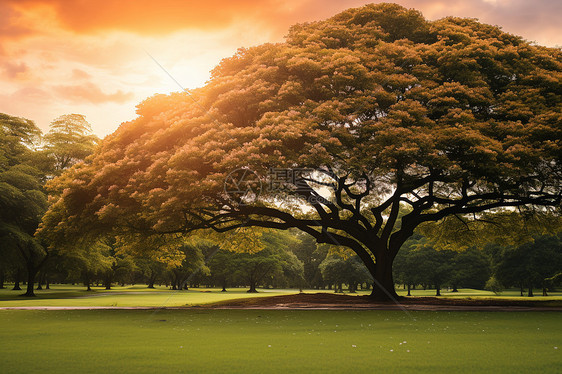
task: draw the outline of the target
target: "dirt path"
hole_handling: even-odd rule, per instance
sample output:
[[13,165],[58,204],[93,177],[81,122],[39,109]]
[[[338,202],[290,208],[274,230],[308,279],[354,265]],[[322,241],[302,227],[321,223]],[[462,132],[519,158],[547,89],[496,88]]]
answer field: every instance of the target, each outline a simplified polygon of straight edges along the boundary
[[129,307],[109,306],[40,306],[18,307],[0,307],[0,310],[44,310],[48,311],[75,310],[227,310],[328,310],[384,310],[429,311],[481,311],[518,312],[543,311],[562,312],[562,307],[539,307],[505,306],[478,306],[432,305],[391,305],[387,304],[383,305],[378,304],[366,305],[328,304],[322,305],[296,305],[278,304],[280,305],[262,306],[207,306],[203,305],[199,306],[181,307],[151,307],[133,306]]

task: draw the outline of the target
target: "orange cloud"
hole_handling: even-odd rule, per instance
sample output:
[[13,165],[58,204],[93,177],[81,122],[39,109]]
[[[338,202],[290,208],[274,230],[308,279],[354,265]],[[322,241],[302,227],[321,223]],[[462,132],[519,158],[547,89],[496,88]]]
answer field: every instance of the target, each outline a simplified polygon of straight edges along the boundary
[[10,1],[6,2],[0,2],[0,38],[16,38],[27,35],[33,33],[33,29],[24,23],[22,17],[21,13],[11,6]]
[[71,79],[73,80],[77,80],[88,79],[92,78],[91,74],[88,73],[80,69],[73,69]]
[[28,73],[29,67],[23,62],[16,63],[9,61],[4,61],[1,66],[4,74],[8,79],[17,79],[22,76],[24,76],[27,71]]
[[174,0],[110,0],[101,2],[97,0],[72,1],[64,0],[7,0],[17,9],[28,9],[47,7],[55,11],[58,19],[64,28],[80,33],[88,33],[103,30],[123,30],[152,35],[171,32],[187,28],[214,29],[228,27],[235,19],[250,17],[260,18],[268,10],[272,10],[278,7],[282,2],[275,0],[241,0],[233,1],[211,0],[182,1]]
[[77,85],[71,85],[65,86],[63,85],[54,87],[55,92],[62,98],[72,102],[87,102],[95,104],[108,102],[123,103],[130,100],[134,97],[134,94],[130,92],[124,92],[119,90],[111,94],[105,94],[96,84],[89,82],[88,83]]
[[[89,0],[76,1],[60,0],[4,0],[0,12],[0,33],[5,37],[20,37],[35,32],[22,21],[22,15],[38,12],[52,14],[62,29],[81,34],[92,34],[109,31],[125,31],[143,35],[163,35],[186,29],[215,30],[225,30],[238,23],[250,23],[257,25],[277,39],[285,34],[290,25],[299,22],[313,21],[326,18],[348,8],[381,1],[347,0],[195,0],[188,1],[178,0]],[[426,17],[433,19],[450,15],[479,18],[483,22],[500,25],[509,31],[546,44],[562,44],[559,17],[562,12],[562,2],[549,0],[394,0],[404,6],[421,10]]]

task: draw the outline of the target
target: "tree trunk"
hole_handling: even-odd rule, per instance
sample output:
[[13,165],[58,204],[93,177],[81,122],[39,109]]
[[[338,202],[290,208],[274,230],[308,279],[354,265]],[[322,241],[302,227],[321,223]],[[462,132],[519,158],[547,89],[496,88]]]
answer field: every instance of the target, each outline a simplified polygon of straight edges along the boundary
[[407,286],[407,296],[411,296],[411,286],[409,283]]
[[0,289],[4,289],[5,288],[4,284],[5,278],[5,274],[4,270],[0,270]]
[[528,293],[528,297],[532,297],[534,296],[533,292],[533,288],[532,284],[529,284]]
[[21,296],[30,297],[35,297],[34,288],[35,279],[38,269],[32,265],[28,263],[27,270],[28,275],[27,280],[27,288],[26,293]]
[[250,289],[246,292],[249,293],[258,293],[257,289],[256,288],[256,282],[254,281],[250,281]]
[[148,287],[152,289],[155,288],[154,285],[156,279],[156,275],[152,272],[149,278]]
[[14,282],[14,288],[13,286],[12,290],[21,290],[20,284],[21,276],[21,271],[19,268],[16,272]]
[[45,279],[45,285],[46,283],[45,289],[48,289],[46,290],[50,289],[50,284],[49,279],[47,276]]
[[440,290],[440,286],[438,283],[436,286],[436,296],[441,296]]
[[87,290],[85,291],[92,291],[91,286],[91,281],[88,277],[88,279],[84,279],[84,286],[86,286]]
[[520,296],[524,296],[524,289],[522,281],[520,284]]
[[452,292],[459,292],[457,286],[457,284],[453,284],[453,288]]
[[392,271],[392,267],[393,259],[387,256],[378,254],[377,261],[375,264],[375,273],[371,275],[374,277],[373,289],[370,295],[371,298],[378,301],[387,301],[396,300],[400,297],[396,294]]

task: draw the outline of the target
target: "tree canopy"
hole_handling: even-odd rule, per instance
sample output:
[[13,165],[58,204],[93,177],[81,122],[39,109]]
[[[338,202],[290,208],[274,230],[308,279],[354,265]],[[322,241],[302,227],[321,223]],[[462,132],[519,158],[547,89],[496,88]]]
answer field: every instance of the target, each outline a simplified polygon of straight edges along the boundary
[[[34,280],[29,274],[34,272],[45,261],[45,252],[42,245],[33,237],[43,215],[47,209],[47,197],[43,187],[43,173],[33,165],[34,147],[38,145],[41,132],[36,126],[33,121],[0,113],[0,239],[2,243],[0,247],[0,261],[9,258],[21,258],[25,267],[28,273],[28,280]],[[27,295],[33,295],[33,284],[27,288]]]
[[92,134],[91,126],[86,120],[84,115],[76,114],[67,114],[59,117],[51,122],[49,132],[43,136],[43,141],[45,145],[43,150],[50,162],[51,171],[54,175],[58,175],[64,170],[81,161],[91,154],[99,141],[98,137]]
[[[190,92],[155,96],[138,105],[138,117],[105,139],[93,157],[51,182],[50,189],[58,198],[44,219],[44,231],[53,241],[76,237],[76,233],[86,229],[92,237],[111,231],[174,233],[203,229],[226,231],[247,225],[279,229],[298,228],[321,242],[349,247],[359,256],[375,279],[374,297],[395,297],[391,265],[400,247],[421,223],[438,221],[451,215],[476,220],[482,212],[502,209],[543,210],[550,206],[559,209],[561,198],[562,51],[531,44],[521,38],[472,19],[452,18],[428,22],[419,12],[388,3],[350,9],[324,21],[296,25],[290,29],[285,42],[242,49],[216,66],[206,87]],[[252,170],[260,177],[264,187],[250,199],[230,196],[223,186],[229,174],[239,168]]]
[[[26,296],[33,296],[33,286],[35,274],[44,264],[49,254],[41,241],[34,235],[48,206],[47,194],[44,188],[44,181],[54,174],[59,174],[64,169],[84,158],[93,151],[94,137],[85,133],[91,129],[83,127],[85,122],[84,116],[78,115],[63,116],[53,122],[50,132],[43,137],[39,128],[30,120],[0,113],[0,237],[2,244],[0,251],[0,261],[9,258],[20,257],[26,269],[28,286]],[[82,149],[81,153],[76,149]],[[57,156],[63,156],[60,160]]]
[[541,287],[543,291],[543,296],[547,296],[547,289],[551,284],[552,278],[562,273],[562,232],[557,235],[547,236],[538,236],[531,242],[526,243],[518,247],[503,247],[496,255],[494,267],[495,275],[499,281],[505,285],[520,286],[521,288],[528,287],[528,296],[533,296],[533,287]]

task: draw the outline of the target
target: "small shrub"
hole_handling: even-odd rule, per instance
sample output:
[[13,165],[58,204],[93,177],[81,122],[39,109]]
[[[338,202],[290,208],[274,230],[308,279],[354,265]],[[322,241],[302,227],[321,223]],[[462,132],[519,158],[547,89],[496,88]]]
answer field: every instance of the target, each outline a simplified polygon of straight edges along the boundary
[[485,287],[486,290],[494,292],[496,295],[500,295],[502,290],[503,290],[503,287],[499,281],[493,276],[486,282]]

